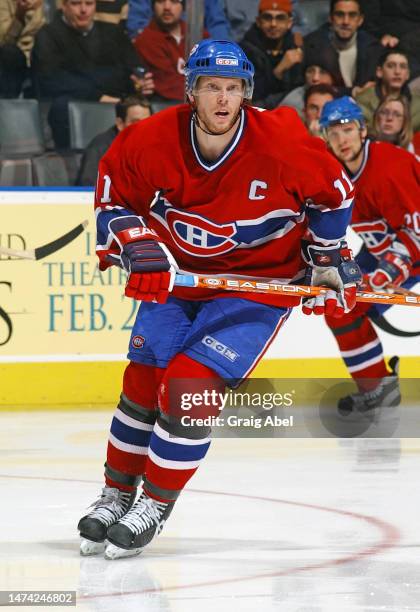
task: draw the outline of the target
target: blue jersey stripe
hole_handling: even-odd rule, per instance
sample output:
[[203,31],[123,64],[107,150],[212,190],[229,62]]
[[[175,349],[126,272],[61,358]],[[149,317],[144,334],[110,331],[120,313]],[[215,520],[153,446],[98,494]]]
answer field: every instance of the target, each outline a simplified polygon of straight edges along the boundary
[[322,212],[316,209],[308,208],[307,212],[310,230],[319,238],[327,240],[338,240],[344,236],[351,219],[352,210],[352,206],[337,210],[328,211]]
[[378,356],[382,354],[382,348],[381,344],[377,344],[379,345],[367,351],[362,352],[358,355],[351,357],[344,357],[344,360],[347,366],[349,367],[361,364],[370,359],[374,357]]
[[111,433],[120,441],[129,444],[142,447],[147,447],[149,443],[152,432],[133,428],[123,423],[114,417],[111,424]]

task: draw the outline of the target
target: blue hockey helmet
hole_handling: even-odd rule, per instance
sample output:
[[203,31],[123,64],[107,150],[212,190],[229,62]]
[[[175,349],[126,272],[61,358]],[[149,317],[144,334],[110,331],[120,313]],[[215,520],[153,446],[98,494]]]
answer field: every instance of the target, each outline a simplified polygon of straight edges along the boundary
[[350,96],[344,96],[343,97],[332,100],[326,103],[323,107],[319,121],[320,126],[322,130],[325,130],[332,125],[343,124],[357,121],[362,128],[365,124],[365,119],[361,108]]
[[231,78],[239,78],[245,80],[245,86],[244,97],[248,99],[252,98],[254,82],[254,67],[240,46],[233,42],[208,39],[204,39],[194,46],[187,61],[185,68],[186,84],[187,93],[191,94],[200,76],[213,76]]

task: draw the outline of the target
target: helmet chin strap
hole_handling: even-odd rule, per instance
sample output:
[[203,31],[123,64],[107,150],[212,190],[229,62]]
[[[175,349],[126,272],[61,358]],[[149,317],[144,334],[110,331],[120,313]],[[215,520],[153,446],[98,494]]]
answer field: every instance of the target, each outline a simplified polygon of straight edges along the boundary
[[[349,161],[352,162],[356,161],[359,156],[362,152],[363,151],[366,139],[361,136],[361,144],[359,149],[358,150],[352,157]],[[346,170],[350,172],[351,175],[351,173],[347,165],[344,163],[343,165],[345,166]],[[360,135],[361,133],[361,128],[360,130]]]
[[[359,150],[355,153],[350,161],[355,161],[362,152],[363,150],[366,138],[364,138],[361,136],[361,144]],[[361,135],[361,130],[360,129],[360,133]]]

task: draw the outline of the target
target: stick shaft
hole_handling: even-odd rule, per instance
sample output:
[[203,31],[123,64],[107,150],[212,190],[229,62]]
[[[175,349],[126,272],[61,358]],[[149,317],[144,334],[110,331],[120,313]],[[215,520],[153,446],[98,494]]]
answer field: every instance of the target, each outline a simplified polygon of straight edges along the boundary
[[[262,293],[274,295],[282,295],[293,296],[302,298],[316,296],[326,292],[328,288],[312,286],[284,284],[264,281],[257,278],[241,279],[229,277],[215,277],[194,275],[176,274],[175,285],[184,287],[213,289],[225,291],[235,291],[253,293]],[[357,291],[357,302],[363,302],[381,304],[391,304],[411,306],[420,306],[420,296],[405,295],[397,294],[391,294],[380,292],[375,292]]]

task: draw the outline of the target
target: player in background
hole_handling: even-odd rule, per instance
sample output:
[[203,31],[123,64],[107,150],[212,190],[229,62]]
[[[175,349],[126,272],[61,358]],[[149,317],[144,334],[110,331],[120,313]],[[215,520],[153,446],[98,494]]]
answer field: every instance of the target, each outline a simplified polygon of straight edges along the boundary
[[[356,259],[364,273],[364,288],[368,290],[392,292],[394,287],[412,288],[420,279],[420,166],[416,157],[404,150],[391,144],[369,140],[362,110],[351,97],[342,97],[329,102],[323,107],[320,123],[325,138],[333,154],[345,167],[355,186],[356,194],[352,217],[351,226],[363,241],[363,246]],[[359,392],[342,398],[339,403],[339,411],[343,414],[371,411],[379,407],[396,406],[400,401],[398,374],[398,357],[393,357],[389,363],[389,370],[384,360],[382,345],[372,321],[388,307],[361,303],[339,320],[327,316],[326,320],[335,337],[348,370],[358,385]]]
[[[181,393],[224,392],[226,385],[236,386],[252,372],[299,298],[194,289],[174,286],[175,272],[262,277],[286,283],[306,275],[308,282],[332,287],[325,296],[307,303],[306,310],[340,316],[354,307],[358,272],[343,241],[351,214],[353,187],[341,165],[329,154],[323,141],[310,137],[295,111],[285,107],[269,113],[246,105],[253,92],[253,67],[240,47],[233,42],[205,40],[193,48],[186,67],[187,104],[173,107],[122,131],[101,161],[96,191],[97,251],[102,271],[112,264],[122,266],[128,274],[125,295],[142,301],[131,336],[120,402],[111,424],[105,469],[105,488],[93,509],[79,521],[82,555],[103,551],[108,559],[137,554],[160,532],[180,493],[199,466],[210,446],[210,427],[182,424]],[[193,418],[219,415],[220,404],[215,402],[187,413]],[[133,504],[140,481],[144,481],[138,500]]]

